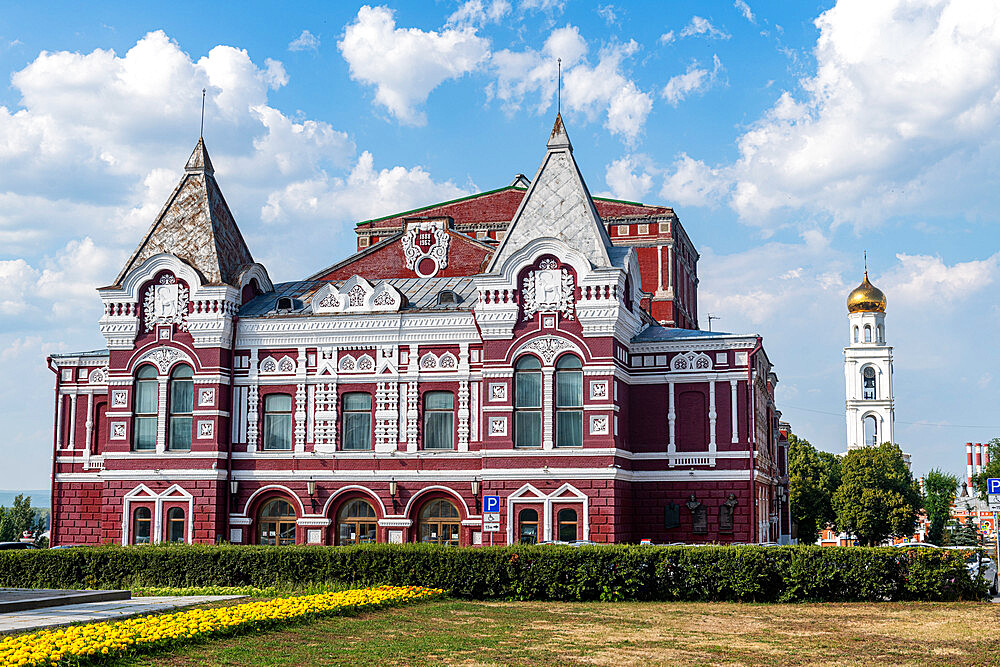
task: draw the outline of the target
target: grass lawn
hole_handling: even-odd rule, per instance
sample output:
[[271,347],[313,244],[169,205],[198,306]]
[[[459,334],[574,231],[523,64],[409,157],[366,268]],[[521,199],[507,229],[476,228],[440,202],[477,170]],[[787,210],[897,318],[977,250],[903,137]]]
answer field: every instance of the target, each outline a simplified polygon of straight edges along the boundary
[[374,664],[411,665],[434,664],[485,665],[502,664],[537,665],[715,664],[732,665],[866,664],[961,665],[1000,664],[1000,605],[981,603],[915,603],[762,605],[718,603],[598,603],[480,602],[445,600],[377,612],[360,617],[324,619],[280,630],[207,642],[129,661],[129,665],[319,665]]

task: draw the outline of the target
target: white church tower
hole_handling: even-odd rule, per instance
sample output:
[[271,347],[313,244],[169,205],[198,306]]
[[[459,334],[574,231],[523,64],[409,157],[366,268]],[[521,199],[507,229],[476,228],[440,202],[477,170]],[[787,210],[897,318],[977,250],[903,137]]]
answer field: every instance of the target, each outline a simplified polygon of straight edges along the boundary
[[866,260],[864,281],[850,293],[848,300],[850,344],[845,351],[847,450],[868,446],[876,446],[884,442],[894,442],[894,409],[892,371],[892,347],[886,344],[884,323],[886,302],[885,294],[869,282],[867,274]]

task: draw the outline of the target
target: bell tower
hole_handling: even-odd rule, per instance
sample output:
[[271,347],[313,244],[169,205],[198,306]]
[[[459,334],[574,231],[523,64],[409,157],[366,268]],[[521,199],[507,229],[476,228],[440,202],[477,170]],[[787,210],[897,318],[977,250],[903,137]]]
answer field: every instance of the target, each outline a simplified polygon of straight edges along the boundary
[[849,294],[847,304],[849,315],[849,344],[845,349],[847,450],[867,446],[876,446],[884,442],[894,442],[894,407],[892,373],[892,347],[886,344],[885,323],[886,295],[869,281],[867,273],[867,261],[865,257],[865,272],[863,282]]

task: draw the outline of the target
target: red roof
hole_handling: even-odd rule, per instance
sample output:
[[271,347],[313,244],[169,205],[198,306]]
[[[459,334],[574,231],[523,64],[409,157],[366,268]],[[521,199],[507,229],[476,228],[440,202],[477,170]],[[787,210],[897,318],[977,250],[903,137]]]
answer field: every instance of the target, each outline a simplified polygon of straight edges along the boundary
[[[470,224],[492,222],[510,222],[527,190],[509,185],[508,187],[485,192],[458,199],[362,222],[358,226],[384,227],[395,228],[401,227],[403,218],[418,215],[422,217],[451,216],[457,224]],[[645,205],[640,203],[594,197],[594,204],[603,219],[630,216],[673,216],[673,209],[669,207]]]

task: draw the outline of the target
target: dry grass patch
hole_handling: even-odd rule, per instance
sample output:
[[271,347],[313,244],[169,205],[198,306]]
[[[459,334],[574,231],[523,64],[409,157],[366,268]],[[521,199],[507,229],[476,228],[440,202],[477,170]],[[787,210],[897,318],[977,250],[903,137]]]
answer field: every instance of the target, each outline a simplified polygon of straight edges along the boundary
[[809,665],[813,664],[976,665],[1000,662],[1000,605],[976,603],[797,604],[783,605],[710,603],[574,603],[445,601],[372,613],[365,617],[324,619],[285,630],[206,643],[170,654],[146,658],[134,664],[181,665],[426,665],[612,665]]

